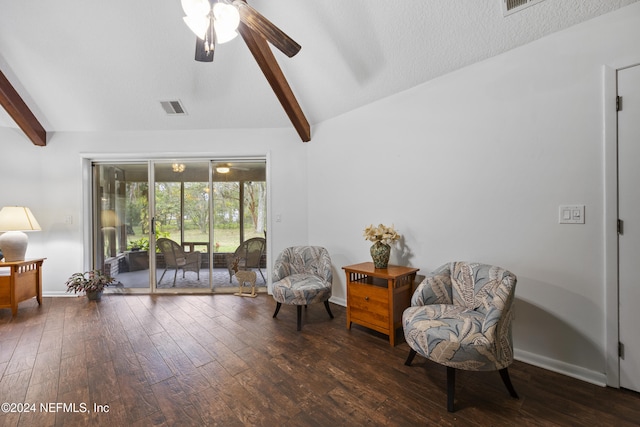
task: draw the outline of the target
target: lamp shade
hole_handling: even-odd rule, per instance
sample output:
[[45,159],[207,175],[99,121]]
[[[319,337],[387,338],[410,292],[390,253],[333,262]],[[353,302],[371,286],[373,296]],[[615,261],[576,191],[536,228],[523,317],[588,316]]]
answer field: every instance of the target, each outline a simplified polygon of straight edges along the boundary
[[40,231],[41,229],[37,221],[28,207],[3,207],[0,211],[0,232],[13,231]]
[[110,210],[105,210],[101,212],[101,227],[113,227],[120,226],[121,222],[115,210],[108,209]]
[[22,261],[25,259],[25,255],[28,243],[28,239],[24,231],[38,231],[42,229],[28,207],[4,207],[0,212],[0,232],[4,232],[0,236],[0,245],[6,262]]

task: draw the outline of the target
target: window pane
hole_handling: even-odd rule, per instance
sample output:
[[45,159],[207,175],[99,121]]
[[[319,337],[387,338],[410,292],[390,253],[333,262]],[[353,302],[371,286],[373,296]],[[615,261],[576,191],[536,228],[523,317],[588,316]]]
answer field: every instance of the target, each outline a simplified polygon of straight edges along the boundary
[[259,182],[244,182],[244,231],[245,233],[244,240],[255,237],[265,237],[266,207],[266,183],[263,181]]
[[209,242],[209,188],[207,182],[184,182],[184,209],[183,213],[184,229],[184,240],[190,242]]
[[215,251],[225,253],[230,252],[234,252],[240,243],[240,218],[239,195],[239,182],[216,182],[214,185],[214,229]]
[[113,164],[105,163],[103,164],[94,164],[94,203],[95,217],[94,237],[96,244],[94,255],[94,268],[102,269],[114,277],[119,285],[128,288],[149,288],[149,257],[148,253],[149,241],[148,236],[149,228],[148,205],[148,180],[147,165],[143,163],[129,163]]

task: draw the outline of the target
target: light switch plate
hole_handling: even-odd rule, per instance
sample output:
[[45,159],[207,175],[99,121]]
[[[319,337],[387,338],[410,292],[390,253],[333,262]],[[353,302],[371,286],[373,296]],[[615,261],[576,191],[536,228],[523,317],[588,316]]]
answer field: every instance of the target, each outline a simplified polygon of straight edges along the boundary
[[559,224],[585,224],[585,205],[559,205]]

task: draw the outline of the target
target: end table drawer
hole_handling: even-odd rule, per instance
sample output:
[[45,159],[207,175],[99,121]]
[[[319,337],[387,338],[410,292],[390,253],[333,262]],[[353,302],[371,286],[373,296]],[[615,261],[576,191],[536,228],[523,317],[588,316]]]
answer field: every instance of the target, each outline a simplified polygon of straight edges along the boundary
[[369,323],[388,330],[389,324],[388,289],[376,286],[354,283],[349,284],[349,299],[348,303],[352,321]]

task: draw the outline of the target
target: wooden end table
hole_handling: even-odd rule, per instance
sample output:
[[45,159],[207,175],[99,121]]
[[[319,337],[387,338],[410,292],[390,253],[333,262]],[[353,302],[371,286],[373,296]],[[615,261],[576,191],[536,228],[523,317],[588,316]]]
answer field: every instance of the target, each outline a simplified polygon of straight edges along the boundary
[[17,314],[18,304],[23,301],[35,297],[39,305],[41,305],[42,291],[42,276],[41,267],[45,258],[21,261],[7,262],[0,262],[0,267],[8,267],[10,271],[10,275],[0,275],[0,308],[11,308],[13,317]]
[[395,346],[395,330],[402,325],[402,313],[410,304],[412,288],[418,268],[390,265],[385,269],[377,269],[371,261],[358,264],[342,267],[346,274],[347,302],[347,329],[351,329],[351,323],[355,323],[388,335],[391,346]]

